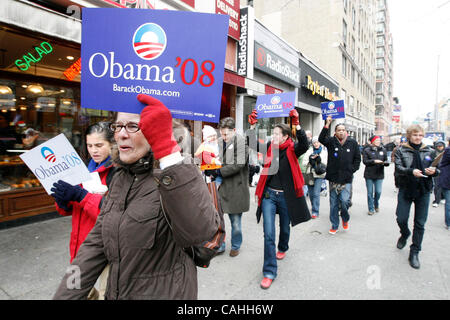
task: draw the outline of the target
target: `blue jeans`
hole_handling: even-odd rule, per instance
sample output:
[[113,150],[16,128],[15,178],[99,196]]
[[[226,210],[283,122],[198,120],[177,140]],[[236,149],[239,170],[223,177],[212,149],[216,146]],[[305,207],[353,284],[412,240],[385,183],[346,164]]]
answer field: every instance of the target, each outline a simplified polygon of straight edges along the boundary
[[319,216],[320,200],[320,195],[323,178],[315,178],[314,180],[314,184],[313,186],[309,186],[309,197],[311,202],[312,208],[312,214]]
[[350,202],[351,190],[351,183],[346,184],[344,189],[338,193],[336,189],[331,187],[331,183],[329,183],[330,203],[330,220],[332,225],[332,229],[337,230],[339,226],[339,210],[341,215],[343,222],[348,222],[350,218],[348,211],[349,206]]
[[274,280],[277,275],[277,265],[275,239],[276,235],[275,226],[275,215],[279,213],[279,221],[280,229],[278,245],[278,250],[281,252],[285,252],[289,249],[290,227],[290,219],[284,195],[284,192],[277,192],[267,187],[265,192],[269,193],[269,198],[264,197],[261,206],[263,218],[264,236],[264,253],[263,276]]
[[381,196],[383,179],[366,179],[367,195],[368,207],[369,211],[374,212],[375,208],[379,208],[379,200]]
[[412,243],[410,250],[417,253],[421,250],[421,245],[425,229],[425,224],[427,219],[430,197],[430,193],[426,193],[413,199],[409,198],[406,189],[400,187],[398,194],[398,200],[396,212],[397,222],[400,229],[401,236],[405,239],[409,237],[411,233],[408,227],[408,221],[410,213],[410,209],[413,202],[414,202],[414,225]]
[[[242,213],[238,213],[240,214],[228,214],[230,220],[231,226],[231,249],[234,250],[239,250],[241,246],[243,238],[242,233],[242,227],[241,223]],[[218,251],[221,252],[225,251],[226,245],[225,241],[224,241]]]
[[445,223],[447,227],[450,227],[450,189],[441,188],[444,195],[445,201]]

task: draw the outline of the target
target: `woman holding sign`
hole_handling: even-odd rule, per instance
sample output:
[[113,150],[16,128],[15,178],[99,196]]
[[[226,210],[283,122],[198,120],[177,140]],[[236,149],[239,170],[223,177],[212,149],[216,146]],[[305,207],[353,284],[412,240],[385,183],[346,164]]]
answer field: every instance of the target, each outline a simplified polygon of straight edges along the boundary
[[[257,221],[263,216],[264,239],[264,252],[263,279],[260,284],[262,289],[268,289],[277,275],[277,260],[284,259],[289,248],[290,224],[294,226],[300,223],[308,221],[311,217],[303,192],[304,181],[297,158],[308,150],[308,143],[306,135],[299,125],[299,117],[297,112],[294,108],[290,113],[291,122],[296,129],[297,143],[294,143],[289,126],[285,124],[276,124],[273,132],[272,141],[266,145],[257,143],[254,128],[257,122],[257,113],[255,109],[247,120],[251,126],[248,135],[250,139],[250,148],[254,149],[259,152],[265,153],[264,166],[255,193],[258,202]],[[279,213],[280,226],[278,252],[276,248],[275,215]]]
[[87,167],[90,172],[98,172],[102,184],[89,191],[78,185],[74,186],[61,180],[54,184],[51,190],[56,203],[57,212],[64,216],[72,215],[72,229],[70,243],[70,254],[71,258],[70,263],[74,259],[81,245],[93,227],[99,214],[103,195],[107,190],[106,186],[111,180],[114,173],[111,158],[112,147],[114,142],[112,132],[109,128],[109,122],[99,122],[88,127],[86,131],[86,145],[90,158]]
[[117,170],[106,197],[96,224],[86,239],[56,292],[54,299],[85,299],[105,266],[110,263],[110,269],[105,297],[109,300],[122,299],[197,299],[197,271],[193,259],[185,252],[183,248],[199,244],[212,238],[220,227],[220,217],[213,204],[210,194],[198,168],[182,157],[173,133],[171,112],[159,100],[141,93],[137,99],[147,106],[138,114],[119,112],[115,122],[111,124],[118,147],[119,153]]

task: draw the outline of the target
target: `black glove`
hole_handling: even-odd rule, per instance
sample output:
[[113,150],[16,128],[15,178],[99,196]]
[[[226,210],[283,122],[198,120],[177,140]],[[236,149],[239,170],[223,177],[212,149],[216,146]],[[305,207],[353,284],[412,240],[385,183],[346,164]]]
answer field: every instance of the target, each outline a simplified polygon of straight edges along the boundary
[[221,176],[220,170],[218,169],[215,169],[211,170],[206,170],[204,171],[205,175],[211,177],[215,179],[216,177]]
[[55,198],[55,200],[60,207],[68,211],[67,205],[69,201],[74,201],[81,202],[84,198],[88,192],[83,188],[78,185],[74,186],[66,182],[59,180],[58,182],[54,183],[51,189],[52,193],[51,196]]
[[321,160],[320,156],[312,157],[315,155],[311,154],[309,158],[309,164],[313,167],[321,162]]

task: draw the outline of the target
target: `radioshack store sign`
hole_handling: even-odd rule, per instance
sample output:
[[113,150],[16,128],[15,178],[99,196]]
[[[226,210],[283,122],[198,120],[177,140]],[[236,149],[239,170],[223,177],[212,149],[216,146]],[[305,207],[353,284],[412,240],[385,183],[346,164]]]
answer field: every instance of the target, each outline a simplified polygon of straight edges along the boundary
[[266,48],[255,42],[254,61],[254,68],[260,70],[286,82],[291,84],[296,87],[300,87],[300,70],[298,66],[295,66],[277,55],[271,51]]

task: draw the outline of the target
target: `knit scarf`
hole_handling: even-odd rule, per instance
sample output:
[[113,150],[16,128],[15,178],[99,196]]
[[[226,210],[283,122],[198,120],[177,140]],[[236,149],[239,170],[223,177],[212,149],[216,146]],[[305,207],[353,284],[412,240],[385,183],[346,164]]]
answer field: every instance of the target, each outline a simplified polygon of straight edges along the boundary
[[89,171],[89,172],[93,172],[100,168],[102,166],[108,163],[109,162],[111,162],[111,158],[109,155],[105,160],[100,163],[96,163],[93,159],[90,160],[87,167]]
[[[287,148],[286,152],[289,162],[292,174],[296,196],[298,198],[304,196],[303,190],[304,182],[303,175],[302,175],[294,149],[294,143],[290,137],[284,143],[278,146],[279,150],[283,150]],[[261,206],[262,198],[265,187],[267,181],[269,168],[273,159],[272,148],[273,144],[270,144],[269,148],[266,155],[266,159],[263,170],[258,183],[255,194],[258,200],[258,206]]]
[[320,154],[322,150],[322,146],[318,146],[320,147],[318,148],[317,149],[313,147],[313,155],[318,154]]
[[[410,181],[407,186],[407,197],[413,199],[424,194],[426,192],[425,185],[425,178],[421,178],[411,177]],[[423,164],[420,157],[420,151],[421,144],[417,145],[409,141],[409,145],[413,148],[414,155],[413,160],[411,167],[413,169],[420,169],[424,174],[424,169]]]

